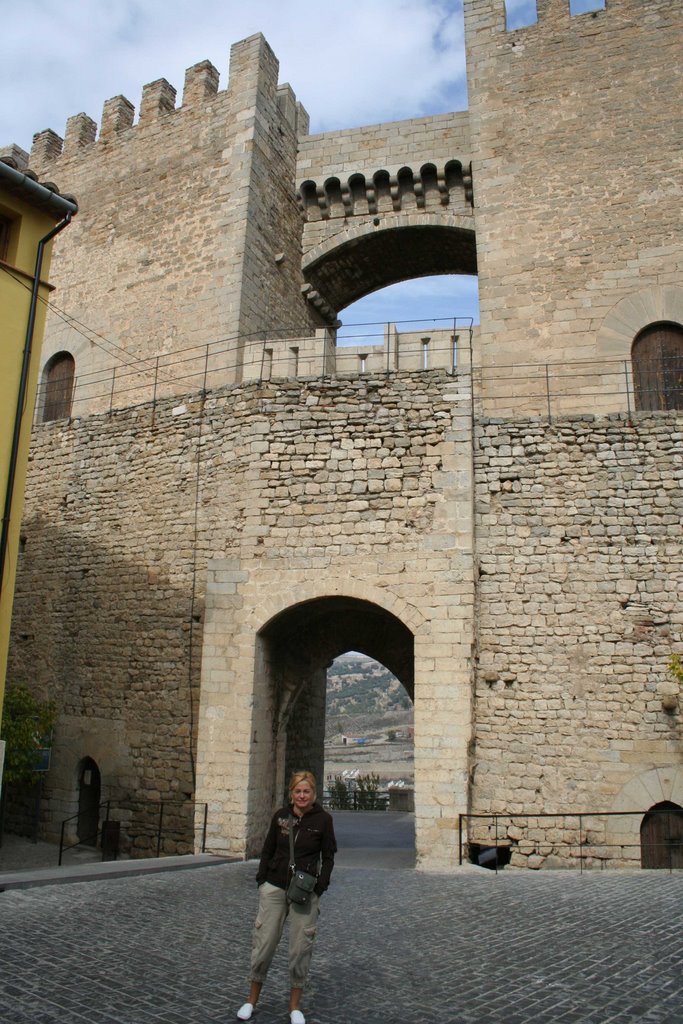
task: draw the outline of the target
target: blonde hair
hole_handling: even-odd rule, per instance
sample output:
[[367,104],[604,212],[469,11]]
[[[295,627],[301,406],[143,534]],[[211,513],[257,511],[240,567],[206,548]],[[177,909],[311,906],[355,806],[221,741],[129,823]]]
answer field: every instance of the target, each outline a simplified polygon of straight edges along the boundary
[[317,786],[315,776],[310,771],[300,770],[292,773],[289,783],[288,792],[291,795],[295,787],[302,782],[307,781],[313,790],[314,799],[317,795]]

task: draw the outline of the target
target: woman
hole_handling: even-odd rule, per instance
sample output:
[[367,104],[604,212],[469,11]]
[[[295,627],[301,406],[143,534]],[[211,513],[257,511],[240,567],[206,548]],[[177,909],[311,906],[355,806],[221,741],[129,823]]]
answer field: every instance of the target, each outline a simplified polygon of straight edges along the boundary
[[[259,905],[253,933],[249,999],[237,1011],[237,1018],[243,1021],[251,1019],[270,965],[282,933],[285,919],[289,918],[290,1024],[305,1024],[305,1017],[299,1008],[301,995],[308,975],[319,914],[319,898],[328,887],[337,849],[332,818],[316,801],[316,780],[309,771],[297,771],[291,776],[289,788],[289,805],[278,810],[273,817],[265,840],[256,877],[259,893]],[[307,904],[289,903],[286,893],[292,874],[290,867],[290,827],[293,835],[295,867],[318,878]]]

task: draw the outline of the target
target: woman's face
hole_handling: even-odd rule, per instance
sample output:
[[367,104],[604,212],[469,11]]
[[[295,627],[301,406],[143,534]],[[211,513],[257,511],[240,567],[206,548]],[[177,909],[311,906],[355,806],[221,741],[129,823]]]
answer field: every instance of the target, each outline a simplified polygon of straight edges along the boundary
[[292,803],[295,810],[302,814],[314,803],[314,791],[310,783],[306,780],[302,780],[292,789],[291,794]]

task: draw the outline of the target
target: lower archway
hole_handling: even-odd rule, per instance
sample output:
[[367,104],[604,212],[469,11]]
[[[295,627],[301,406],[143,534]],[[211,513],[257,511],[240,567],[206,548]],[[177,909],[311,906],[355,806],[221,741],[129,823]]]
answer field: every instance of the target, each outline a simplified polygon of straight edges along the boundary
[[305,766],[322,782],[324,778],[325,713],[327,669],[338,656],[349,651],[359,652],[381,663],[401,682],[411,699],[414,695],[414,638],[411,630],[393,614],[371,602],[345,596],[333,596],[306,601],[286,609],[264,626],[257,636],[257,676],[254,694],[261,710],[259,734],[265,737],[270,733],[274,740],[268,754],[268,744],[262,743],[252,761],[251,792],[271,791],[270,807],[284,798],[289,773]]

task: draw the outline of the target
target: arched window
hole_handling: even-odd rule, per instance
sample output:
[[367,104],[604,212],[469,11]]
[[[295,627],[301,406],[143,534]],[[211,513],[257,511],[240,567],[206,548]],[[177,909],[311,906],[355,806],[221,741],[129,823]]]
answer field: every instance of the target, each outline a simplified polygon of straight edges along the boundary
[[46,365],[44,379],[45,394],[43,408],[42,421],[46,422],[69,417],[71,413],[75,370],[75,363],[73,358],[69,353],[61,352],[52,357]]
[[637,336],[632,345],[632,361],[636,406],[638,410],[650,411],[674,409],[683,409],[683,326],[671,323],[656,323],[644,328]]

